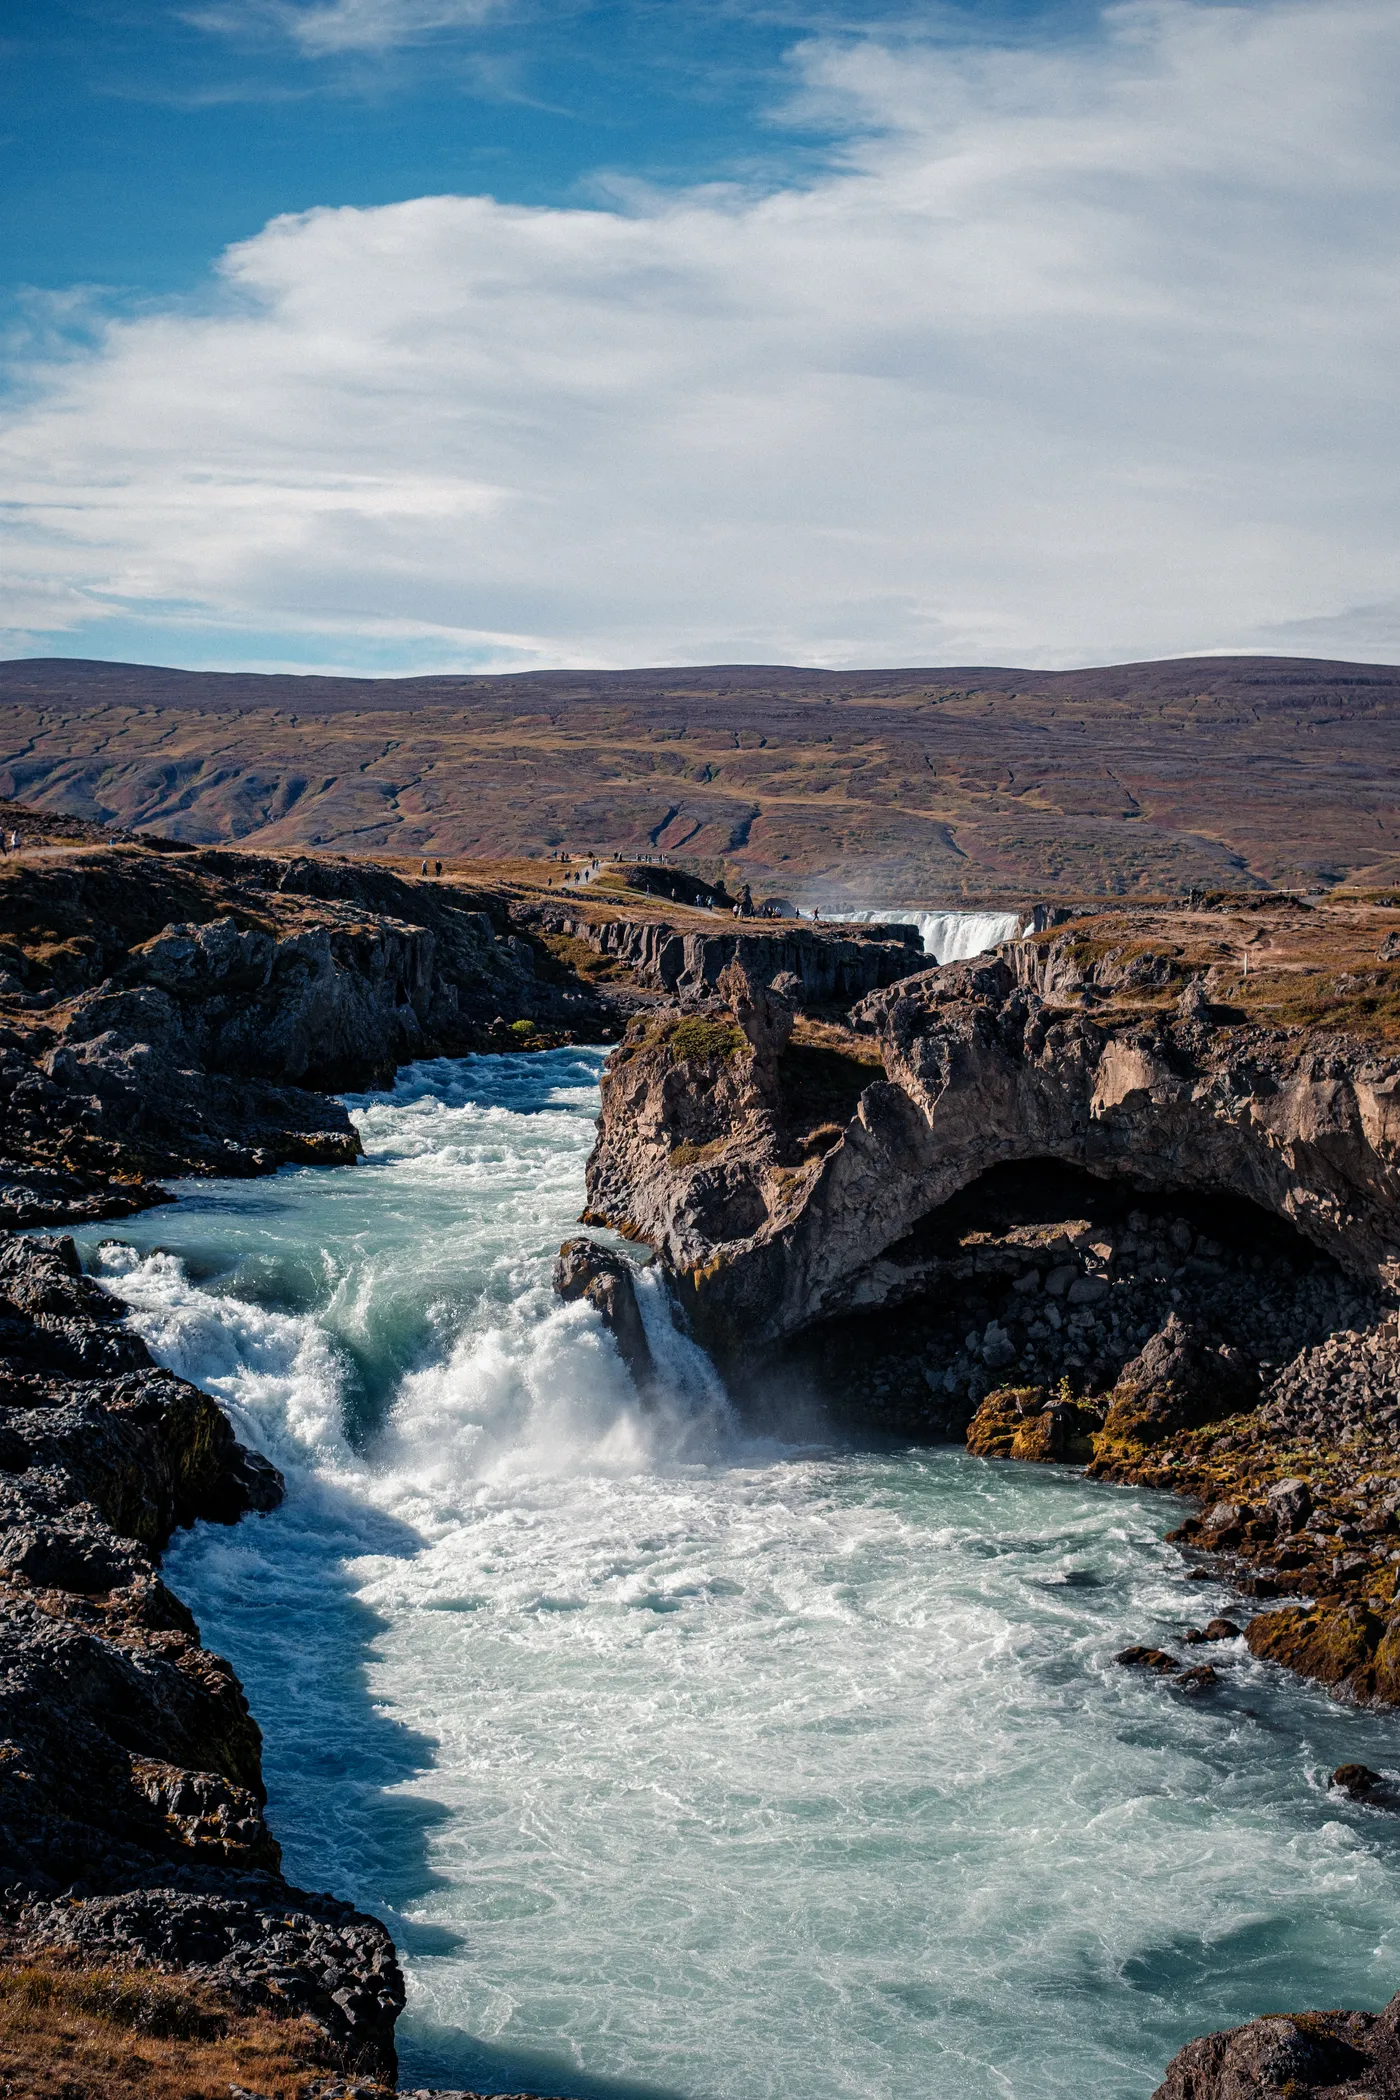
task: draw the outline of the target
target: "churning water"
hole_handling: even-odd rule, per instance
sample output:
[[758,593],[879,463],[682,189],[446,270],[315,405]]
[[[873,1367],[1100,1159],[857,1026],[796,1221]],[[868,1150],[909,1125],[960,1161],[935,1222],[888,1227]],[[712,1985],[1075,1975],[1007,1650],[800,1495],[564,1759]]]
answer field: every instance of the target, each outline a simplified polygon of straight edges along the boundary
[[1173,1504],[1052,1470],[982,1463],[958,1451],[848,1446],[811,1424],[808,1444],[765,1443],[732,1419],[705,1360],[672,1333],[658,1292],[642,1294],[672,1398],[646,1416],[591,1309],[551,1301],[549,1260],[578,1212],[602,1053],[562,1052],[422,1064],[353,1106],[369,1155],[360,1167],[188,1188],[179,1206],[83,1235],[86,1253],[162,1360],[209,1388],[289,1476],[284,1508],[229,1530],[202,1525],[171,1549],[168,1576],[242,1675],[265,1732],[271,1818],[294,1880],[346,1894],[388,1920],[404,1953],[411,1997],[400,2031],[406,2081],[592,2096],[1143,2100],[1182,2040],[1269,2008],[1382,2003],[1400,1982],[1400,1851],[1394,1822],[1328,1794],[1325,1774],[1344,1759],[1397,1763],[1396,1723],[1349,1712],[1233,1653],[1221,1693],[1197,1703],[1111,1664],[1113,1651],[1228,1605],[1158,1541]]

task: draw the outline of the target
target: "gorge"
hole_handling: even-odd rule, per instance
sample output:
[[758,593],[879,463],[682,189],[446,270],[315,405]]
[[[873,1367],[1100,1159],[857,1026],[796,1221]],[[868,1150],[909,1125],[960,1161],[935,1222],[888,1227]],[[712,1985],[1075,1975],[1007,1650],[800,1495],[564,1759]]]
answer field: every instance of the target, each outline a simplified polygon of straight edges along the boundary
[[[563,905],[545,883],[206,852],[93,849],[149,916],[109,943],[38,908],[35,867],[5,871],[22,887],[7,1017],[10,1218],[75,1231],[85,1268],[128,1308],[131,1345],[215,1399],[287,1483],[263,1515],[176,1536],[162,1568],[266,1731],[270,1824],[287,1874],[386,1920],[404,1965],[404,2085],[580,2094],[893,2091],[930,2073],[957,2093],[1148,2093],[1174,2051],[1207,2029],[1308,2003],[1380,2006],[1395,1983],[1385,1809],[1331,1785],[1342,1765],[1387,1769],[1391,965],[1376,959],[1400,913],[1374,897],[1253,910],[1202,899],[1132,925],[1104,911],[934,973],[896,929],[735,928],[630,889]],[[587,1200],[603,1248],[630,1263],[659,1392],[643,1405],[596,1310],[553,1298],[553,1256]],[[1273,2037],[1298,2091],[1373,2048]],[[1175,1313],[1192,1345],[1137,1385],[1124,1378]],[[1286,1676],[1252,1628],[1301,1612]],[[43,1900],[80,1918],[106,1899],[90,1880]],[[991,1465],[960,1440],[979,1421],[982,1443],[1051,1465]],[[1227,1616],[1242,1633],[1205,1647],[1183,1635]],[[1114,1659],[1176,1649],[1174,1676]],[[1267,1491],[1307,1472],[1307,1512]],[[1181,1550],[1182,1492],[1206,1505]]]

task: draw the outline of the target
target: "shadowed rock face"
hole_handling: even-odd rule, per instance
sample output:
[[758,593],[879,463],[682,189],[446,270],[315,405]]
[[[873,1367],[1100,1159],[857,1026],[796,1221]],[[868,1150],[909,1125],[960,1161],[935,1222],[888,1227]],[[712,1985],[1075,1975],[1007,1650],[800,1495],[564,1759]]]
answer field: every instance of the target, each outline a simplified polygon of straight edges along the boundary
[[923,970],[925,963],[921,936],[915,925],[822,928],[786,927],[782,932],[702,931],[677,927],[662,920],[621,917],[599,921],[571,914],[563,907],[547,906],[530,915],[550,931],[585,940],[597,952],[631,966],[636,985],[684,998],[715,992],[726,969],[736,964],[755,986],[789,988],[799,1004],[847,1003]]
[[1122,1371],[1104,1426],[1110,1437],[1129,1437],[1143,1444],[1156,1443],[1175,1432],[1190,1429],[1250,1405],[1258,1393],[1250,1368],[1235,1350],[1213,1346],[1195,1334],[1175,1312],[1162,1329]]
[[163,1198],[154,1177],[194,1173],[257,1174],[285,1162],[341,1165],[357,1158],[360,1140],[334,1090],[390,1085],[396,1066],[419,1057],[502,1045],[507,1017],[571,1034],[597,1034],[606,1005],[510,922],[500,900],[350,862],[271,859],[217,851],[174,857],[133,850],[0,869],[0,1217],[13,1226],[118,1214]]
[[927,1287],[914,1229],[989,1170],[1018,1161],[1055,1162],[1141,1191],[1225,1193],[1277,1214],[1356,1276],[1387,1285],[1400,1279],[1399,1058],[1338,1039],[1303,1041],[1253,1027],[1224,1029],[1171,1012],[1102,1020],[1055,1005],[1000,959],[934,969],[866,998],[851,1014],[851,1058],[878,1056],[848,1117],[817,1152],[802,1153],[797,1110],[784,1090],[784,1045],[748,1025],[724,1053],[687,1059],[657,1023],[632,1028],[605,1079],[599,1142],[588,1169],[589,1207],[598,1219],[655,1243],[706,1337],[718,1348],[774,1344],[842,1313],[903,1302]]
[[259,1732],[233,1670],[201,1645],[193,1617],[157,1574],[158,1556],[174,1529],[200,1518],[224,1523],[277,1505],[283,1489],[274,1467],[239,1445],[213,1400],[152,1362],[141,1340],[120,1327],[121,1306],[80,1274],[72,1241],[0,1239],[0,1919],[10,1951],[60,1948],[97,1962],[131,1958],[192,1973],[230,1992],[237,2002],[310,2016],[350,2063],[393,2076],[393,2025],[404,1995],[391,1942],[382,1925],[330,1897],[308,1895],[286,1884],[264,1815]]

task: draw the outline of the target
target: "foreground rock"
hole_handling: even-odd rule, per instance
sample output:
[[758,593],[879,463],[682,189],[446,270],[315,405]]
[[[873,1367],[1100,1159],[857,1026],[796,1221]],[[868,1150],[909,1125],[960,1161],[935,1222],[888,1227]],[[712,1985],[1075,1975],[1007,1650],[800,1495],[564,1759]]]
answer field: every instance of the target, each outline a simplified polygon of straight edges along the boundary
[[119,1325],[121,1306],[80,1274],[71,1241],[0,1239],[0,1925],[9,1959],[146,1966],[179,1973],[217,1991],[233,2006],[307,2020],[340,2066],[393,2081],[393,2026],[404,1995],[392,1944],[382,1925],[331,1897],[306,1894],[282,1879],[277,1845],[264,1822],[259,1733],[232,1669],[202,1647],[193,1617],[159,1579],[158,1555],[174,1529],[200,1518],[224,1523],[277,1505],[282,1487],[274,1468],[237,1444],[222,1413],[206,1395],[153,1364],[142,1342]]
[[1152,2100],[1394,2100],[1400,2093],[1400,1994],[1378,2014],[1334,2011],[1265,2017],[1191,2043],[1175,2056]]

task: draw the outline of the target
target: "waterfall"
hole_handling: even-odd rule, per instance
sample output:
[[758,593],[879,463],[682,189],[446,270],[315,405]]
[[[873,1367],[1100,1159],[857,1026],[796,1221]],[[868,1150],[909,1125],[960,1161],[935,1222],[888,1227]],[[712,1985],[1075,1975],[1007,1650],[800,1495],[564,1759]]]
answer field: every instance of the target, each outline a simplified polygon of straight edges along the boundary
[[1018,938],[1022,932],[1022,915],[1016,912],[967,912],[926,909],[912,906],[900,908],[877,908],[848,915],[855,919],[876,923],[917,924],[922,937],[925,954],[940,964],[971,958],[1007,940]]

